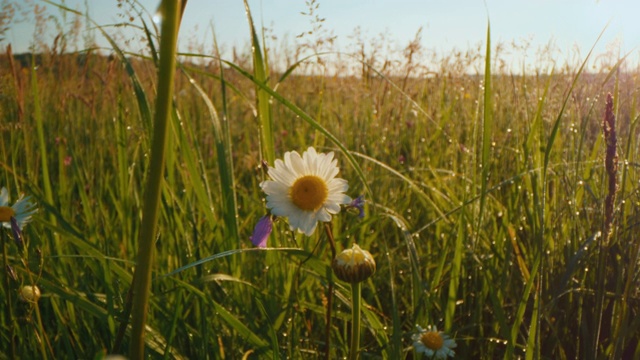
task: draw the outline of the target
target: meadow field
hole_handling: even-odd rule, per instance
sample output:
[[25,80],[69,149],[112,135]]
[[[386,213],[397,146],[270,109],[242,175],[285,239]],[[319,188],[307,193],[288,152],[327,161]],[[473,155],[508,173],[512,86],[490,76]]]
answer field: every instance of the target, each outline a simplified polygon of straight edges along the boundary
[[[491,42],[489,26],[483,46],[431,57],[417,39],[394,54],[384,50],[384,39],[353,38],[352,52],[335,52],[326,32],[317,31],[302,42],[285,44],[263,35],[250,16],[244,20],[254,33],[247,47],[220,55],[195,43],[192,51],[173,56],[179,9],[167,4],[163,24],[154,24],[149,14],[130,2],[140,38],[147,43],[144,54],[128,52],[110,27],[91,27],[95,36],[109,39],[111,48],[73,47],[89,20],[73,10],[49,6],[49,11],[79,20],[52,43],[38,44],[30,54],[15,54],[6,46],[0,59],[0,184],[9,194],[0,207],[2,258],[0,359],[103,359],[109,354],[122,354],[132,359],[429,359],[414,347],[421,328],[437,327],[439,336],[455,340],[455,359],[640,359],[640,174],[638,133],[640,72],[625,55],[582,53],[556,61],[556,52],[538,52],[540,66],[506,67],[502,53],[525,50]],[[347,203],[309,236],[291,229],[287,217],[268,218],[273,232],[255,234],[256,225],[269,211],[263,185],[286,152],[308,153],[310,147],[323,154],[333,152],[341,178],[348,182],[347,196],[365,203]],[[340,280],[331,269],[334,256],[356,244],[375,258],[375,272],[358,284]],[[23,194],[38,210],[19,232],[3,214]],[[269,235],[265,248],[255,246],[249,238]],[[142,274],[145,265],[149,270],[146,290]],[[40,14],[43,26],[52,19]]]

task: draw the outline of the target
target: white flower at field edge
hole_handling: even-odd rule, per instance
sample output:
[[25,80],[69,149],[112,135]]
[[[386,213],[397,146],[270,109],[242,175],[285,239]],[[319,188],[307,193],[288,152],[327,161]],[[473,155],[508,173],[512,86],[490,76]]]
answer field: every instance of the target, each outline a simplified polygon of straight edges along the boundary
[[288,218],[290,228],[311,237],[314,232],[319,221],[330,222],[331,216],[340,212],[342,205],[351,203],[351,198],[344,193],[348,190],[348,184],[346,180],[336,177],[339,171],[333,152],[327,153],[317,153],[313,147],[309,147],[302,155],[295,151],[284,153],[284,160],[277,159],[273,167],[269,167],[268,174],[272,180],[266,180],[259,185],[267,195],[267,206],[273,215]]
[[457,346],[456,342],[447,335],[440,331],[438,331],[436,326],[430,325],[425,329],[417,325],[416,326],[418,333],[412,335],[413,346],[416,351],[424,354],[431,359],[438,359],[443,360],[450,356],[450,357],[454,357],[455,353],[452,349]]
[[0,191],[0,221],[5,228],[11,229],[11,218],[13,217],[16,221],[21,231],[27,223],[31,221],[32,216],[38,211],[34,203],[30,201],[30,196],[21,195],[17,201],[13,205],[9,206],[9,201],[10,201],[8,192],[6,188],[2,187]]

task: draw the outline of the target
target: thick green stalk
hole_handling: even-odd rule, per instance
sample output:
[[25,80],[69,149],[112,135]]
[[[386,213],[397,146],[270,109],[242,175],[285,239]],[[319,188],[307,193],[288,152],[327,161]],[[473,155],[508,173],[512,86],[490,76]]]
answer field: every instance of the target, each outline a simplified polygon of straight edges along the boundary
[[351,284],[352,296],[352,321],[351,336],[350,347],[349,360],[354,360],[358,359],[359,351],[360,337],[361,297],[361,282],[355,282]]
[[179,27],[181,4],[181,0],[164,0],[161,6],[162,12],[158,90],[157,95],[150,162],[143,208],[143,215],[137,255],[136,267],[133,281],[132,336],[130,350],[130,359],[135,360],[144,358],[144,332],[147,315],[151,284],[151,269],[159,208],[162,182],[164,173],[165,151],[169,120],[172,108],[172,94],[175,70],[175,60],[177,37]]

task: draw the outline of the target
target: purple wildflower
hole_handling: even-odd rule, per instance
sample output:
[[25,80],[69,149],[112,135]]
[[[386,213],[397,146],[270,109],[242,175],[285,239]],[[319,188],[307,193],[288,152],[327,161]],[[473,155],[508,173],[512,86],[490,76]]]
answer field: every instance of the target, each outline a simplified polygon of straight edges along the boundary
[[364,217],[364,203],[365,205],[364,195],[361,195],[351,201],[347,206],[347,208],[352,209],[350,208],[357,209],[359,213],[357,217],[362,218]]
[[256,225],[253,233],[250,239],[252,241],[253,245],[262,248],[266,247],[266,244],[269,236],[272,231],[272,226],[273,222],[270,215],[264,215],[259,221]]

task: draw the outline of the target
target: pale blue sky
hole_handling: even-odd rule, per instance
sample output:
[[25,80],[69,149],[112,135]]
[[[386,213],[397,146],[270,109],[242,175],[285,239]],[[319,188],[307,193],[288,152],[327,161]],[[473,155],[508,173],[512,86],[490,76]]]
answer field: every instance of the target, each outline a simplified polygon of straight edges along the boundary
[[[630,60],[637,65],[640,52],[640,0],[425,0],[421,1],[399,0],[319,0],[318,16],[326,19],[323,26],[337,36],[337,46],[344,46],[350,42],[348,37],[359,26],[366,38],[371,39],[384,31],[399,49],[407,45],[419,28],[423,26],[422,43],[425,48],[443,54],[448,53],[453,49],[466,50],[485,41],[488,18],[491,22],[492,43],[530,40],[535,49],[552,41],[564,57],[577,45],[584,56],[602,31],[608,25],[595,53],[611,50],[631,53]],[[181,28],[181,46],[184,51],[189,39],[200,37],[205,41],[211,38],[211,24],[213,24],[219,43],[229,45],[247,45],[249,33],[242,0],[189,0]],[[311,29],[309,18],[299,13],[307,10],[304,0],[249,0],[255,22],[262,23],[281,39],[286,33],[293,43],[297,34]],[[83,10],[85,2],[89,4],[90,15],[100,24],[123,22],[117,15],[123,11],[117,7],[117,0],[65,0],[67,7]],[[7,34],[5,44],[11,42],[15,52],[26,51],[33,38],[33,24],[24,23],[13,27]],[[155,10],[160,0],[139,0],[150,13]],[[60,13],[50,5],[46,5],[51,13]]]

